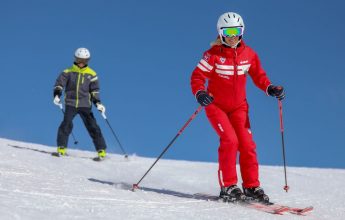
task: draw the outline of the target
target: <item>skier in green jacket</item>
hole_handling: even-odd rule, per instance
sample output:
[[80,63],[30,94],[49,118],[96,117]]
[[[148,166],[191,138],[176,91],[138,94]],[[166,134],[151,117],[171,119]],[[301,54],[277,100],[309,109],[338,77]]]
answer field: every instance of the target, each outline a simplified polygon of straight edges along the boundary
[[68,144],[68,139],[73,127],[72,121],[78,113],[82,119],[87,130],[92,139],[98,154],[98,158],[104,158],[106,154],[106,144],[101,131],[91,110],[92,102],[103,115],[105,112],[105,106],[101,103],[99,93],[99,81],[96,72],[87,65],[91,57],[89,50],[85,48],[78,48],[75,52],[75,58],[73,66],[64,70],[57,78],[54,88],[54,104],[60,106],[62,109],[61,98],[63,90],[64,92],[64,99],[65,105],[64,118],[58,129],[57,140],[57,153],[60,155],[65,155]]

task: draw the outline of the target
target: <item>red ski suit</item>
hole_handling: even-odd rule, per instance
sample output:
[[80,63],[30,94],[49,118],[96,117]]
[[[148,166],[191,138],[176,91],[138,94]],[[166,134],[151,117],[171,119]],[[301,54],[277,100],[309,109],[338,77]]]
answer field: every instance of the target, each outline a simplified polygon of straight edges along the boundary
[[[214,102],[205,108],[207,117],[220,138],[220,145],[218,151],[219,168],[218,173],[219,181],[220,185],[225,187],[237,184],[236,164],[237,152],[239,150],[239,159],[240,169],[244,188],[256,187],[260,185],[258,173],[258,165],[256,151],[256,146],[251,133],[248,115],[248,104],[246,98],[246,84],[247,74],[251,77],[257,87],[267,92],[267,88],[271,83],[264,70],[262,68],[258,56],[254,50],[249,47],[242,41],[236,49],[223,46],[224,45],[217,45],[206,51],[191,76],[191,83],[192,91],[194,95],[201,90],[206,90],[214,97]],[[207,90],[205,86],[206,81],[208,82]]]

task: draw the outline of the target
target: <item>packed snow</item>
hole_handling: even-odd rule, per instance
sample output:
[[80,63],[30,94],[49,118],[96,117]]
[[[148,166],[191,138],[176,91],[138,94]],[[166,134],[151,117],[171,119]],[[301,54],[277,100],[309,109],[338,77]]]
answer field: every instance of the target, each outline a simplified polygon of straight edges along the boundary
[[109,154],[106,160],[98,163],[90,159],[95,156],[95,152],[68,149],[69,157],[52,157],[50,153],[56,151],[53,147],[4,139],[0,139],[0,220],[15,219],[126,219],[223,219],[249,220],[258,219],[325,219],[340,220],[345,219],[345,192],[344,188],[345,178],[345,170],[336,169],[301,168],[291,167],[287,168],[290,190],[287,194],[283,189],[284,183],[283,167],[274,166],[260,166],[260,173],[262,186],[273,201],[287,205],[299,207],[313,206],[314,210],[306,216],[300,216],[287,213],[283,215],[275,215],[231,204],[193,198],[193,194],[204,193],[218,195],[219,191],[217,176],[217,164],[213,163],[171,160],[161,159],[140,184],[142,190],[131,191],[132,185],[137,182],[152,164],[156,158],[147,158],[131,155],[126,160],[123,155]]

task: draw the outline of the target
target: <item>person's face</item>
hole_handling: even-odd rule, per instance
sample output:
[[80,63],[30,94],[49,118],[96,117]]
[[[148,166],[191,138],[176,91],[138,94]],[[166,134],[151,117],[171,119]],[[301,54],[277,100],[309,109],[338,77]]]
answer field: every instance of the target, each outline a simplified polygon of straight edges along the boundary
[[78,67],[82,68],[86,66],[88,62],[88,59],[85,59],[77,58],[76,57],[75,62],[78,66]]
[[235,47],[238,43],[240,39],[240,37],[238,36],[233,36],[231,37],[225,37],[225,42],[232,47]]
[[85,67],[87,65],[84,63],[80,63],[82,62],[76,64],[81,68]]

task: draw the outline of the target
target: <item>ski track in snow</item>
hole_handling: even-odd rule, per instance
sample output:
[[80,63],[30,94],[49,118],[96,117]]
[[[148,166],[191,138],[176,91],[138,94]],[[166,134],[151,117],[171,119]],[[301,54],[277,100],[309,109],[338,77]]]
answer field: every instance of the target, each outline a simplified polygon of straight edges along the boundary
[[260,166],[261,184],[273,202],[299,207],[314,206],[314,211],[306,216],[299,216],[286,213],[281,216],[266,213],[235,205],[193,198],[194,193],[204,193],[218,195],[219,188],[217,178],[217,163],[209,163],[167,160],[161,159],[140,184],[141,190],[131,191],[132,184],[137,182],[152,164],[156,158],[144,158],[132,155],[128,161],[122,155],[110,154],[106,161],[96,162],[90,160],[96,153],[77,150],[69,150],[70,157],[57,158],[49,155],[55,148],[42,145],[15,141],[6,139],[0,139],[0,155],[2,159],[0,163],[0,220],[15,219],[119,219],[229,219],[249,220],[258,219],[262,220],[281,219],[345,219],[345,209],[343,199],[345,195],[343,188],[345,180],[345,170],[335,169],[302,168],[288,167],[288,181],[290,188],[289,194],[283,191],[284,179],[282,167],[275,166]]

